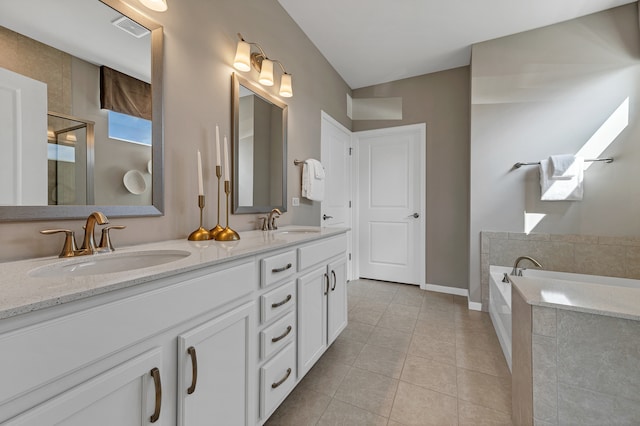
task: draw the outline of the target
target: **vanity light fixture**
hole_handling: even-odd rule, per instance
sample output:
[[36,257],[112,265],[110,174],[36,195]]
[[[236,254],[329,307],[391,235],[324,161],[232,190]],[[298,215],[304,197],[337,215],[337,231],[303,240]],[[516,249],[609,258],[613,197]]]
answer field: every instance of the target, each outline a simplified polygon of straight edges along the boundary
[[162,12],[166,11],[168,7],[167,2],[167,0],[139,0],[141,4],[142,4],[146,7],[154,11],[161,12]]
[[[234,66],[237,70],[245,72],[250,71],[252,65],[260,74],[258,79],[259,83],[265,86],[274,86],[274,80],[273,70],[275,62],[279,65],[283,72],[280,84],[279,94],[283,97],[293,97],[292,82],[292,75],[285,70],[284,66],[279,60],[268,58],[266,54],[259,44],[245,41],[241,34],[238,33],[239,40],[234,61]],[[251,52],[251,46],[256,46],[259,52]]]

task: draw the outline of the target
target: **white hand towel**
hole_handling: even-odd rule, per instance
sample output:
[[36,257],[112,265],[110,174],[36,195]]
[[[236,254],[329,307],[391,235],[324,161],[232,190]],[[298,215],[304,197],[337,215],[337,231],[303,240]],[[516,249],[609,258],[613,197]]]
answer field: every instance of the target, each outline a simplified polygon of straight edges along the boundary
[[583,186],[584,170],[582,166],[583,160],[579,157],[577,162],[579,166],[576,170],[576,174],[573,178],[567,179],[552,179],[551,162],[549,159],[541,160],[539,170],[540,174],[541,200],[546,201],[573,200],[573,201],[582,200],[583,196]]
[[[314,201],[322,201],[324,197],[324,180],[325,176],[324,169],[319,161],[312,159],[308,159],[304,161],[303,169],[302,196]],[[316,174],[318,167],[321,172]],[[320,178],[316,178],[316,176],[320,176]]]
[[549,157],[550,163],[551,179],[570,179],[576,176],[577,170],[577,163],[580,159],[574,155],[570,154],[564,154],[560,155],[553,155]]

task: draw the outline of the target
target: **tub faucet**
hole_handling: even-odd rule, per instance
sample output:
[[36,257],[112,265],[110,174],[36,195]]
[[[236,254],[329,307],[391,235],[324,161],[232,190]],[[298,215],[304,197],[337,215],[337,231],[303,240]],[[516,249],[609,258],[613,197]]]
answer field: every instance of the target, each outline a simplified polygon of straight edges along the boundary
[[529,256],[521,256],[516,259],[516,260],[510,275],[515,276],[522,276],[522,268],[519,268],[519,263],[523,260],[528,260],[533,263],[533,264],[539,268],[543,268],[542,264],[533,258]]

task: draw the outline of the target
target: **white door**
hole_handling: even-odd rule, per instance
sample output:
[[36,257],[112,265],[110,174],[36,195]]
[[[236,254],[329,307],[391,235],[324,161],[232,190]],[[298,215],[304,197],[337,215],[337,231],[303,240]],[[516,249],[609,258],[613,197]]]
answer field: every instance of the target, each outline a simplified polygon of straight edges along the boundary
[[213,319],[179,336],[178,341],[179,358],[178,425],[190,426],[207,425],[250,425],[255,421],[254,401],[252,393],[255,373],[253,343],[256,338],[254,329],[255,317],[255,303],[249,303]]
[[425,202],[426,124],[419,124],[355,133],[358,161],[358,207],[359,277],[412,284],[425,284]]
[[0,205],[48,205],[47,182],[47,86],[43,83],[2,68],[0,68],[0,146],[4,147],[0,160]]
[[[352,175],[351,158],[351,143],[352,133],[326,113],[322,111],[321,118],[321,161],[326,171],[325,186],[325,196],[321,206],[321,226],[337,226],[351,228],[352,224],[351,210],[352,190],[351,179]],[[352,253],[352,232],[348,231],[347,236],[348,244],[347,253]],[[351,261],[348,261],[347,273],[349,278],[353,277]]]

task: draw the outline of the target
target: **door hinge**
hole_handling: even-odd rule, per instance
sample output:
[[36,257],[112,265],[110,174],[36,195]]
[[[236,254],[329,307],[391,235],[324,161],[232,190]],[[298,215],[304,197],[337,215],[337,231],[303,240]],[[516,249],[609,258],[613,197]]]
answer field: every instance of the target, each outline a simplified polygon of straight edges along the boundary
[[353,202],[349,201],[348,206],[350,209],[352,207],[352,203]]
[[348,260],[351,260],[352,259],[352,255],[350,252],[348,255]]
[[349,155],[350,157],[352,154],[353,148],[349,147],[348,149]]

